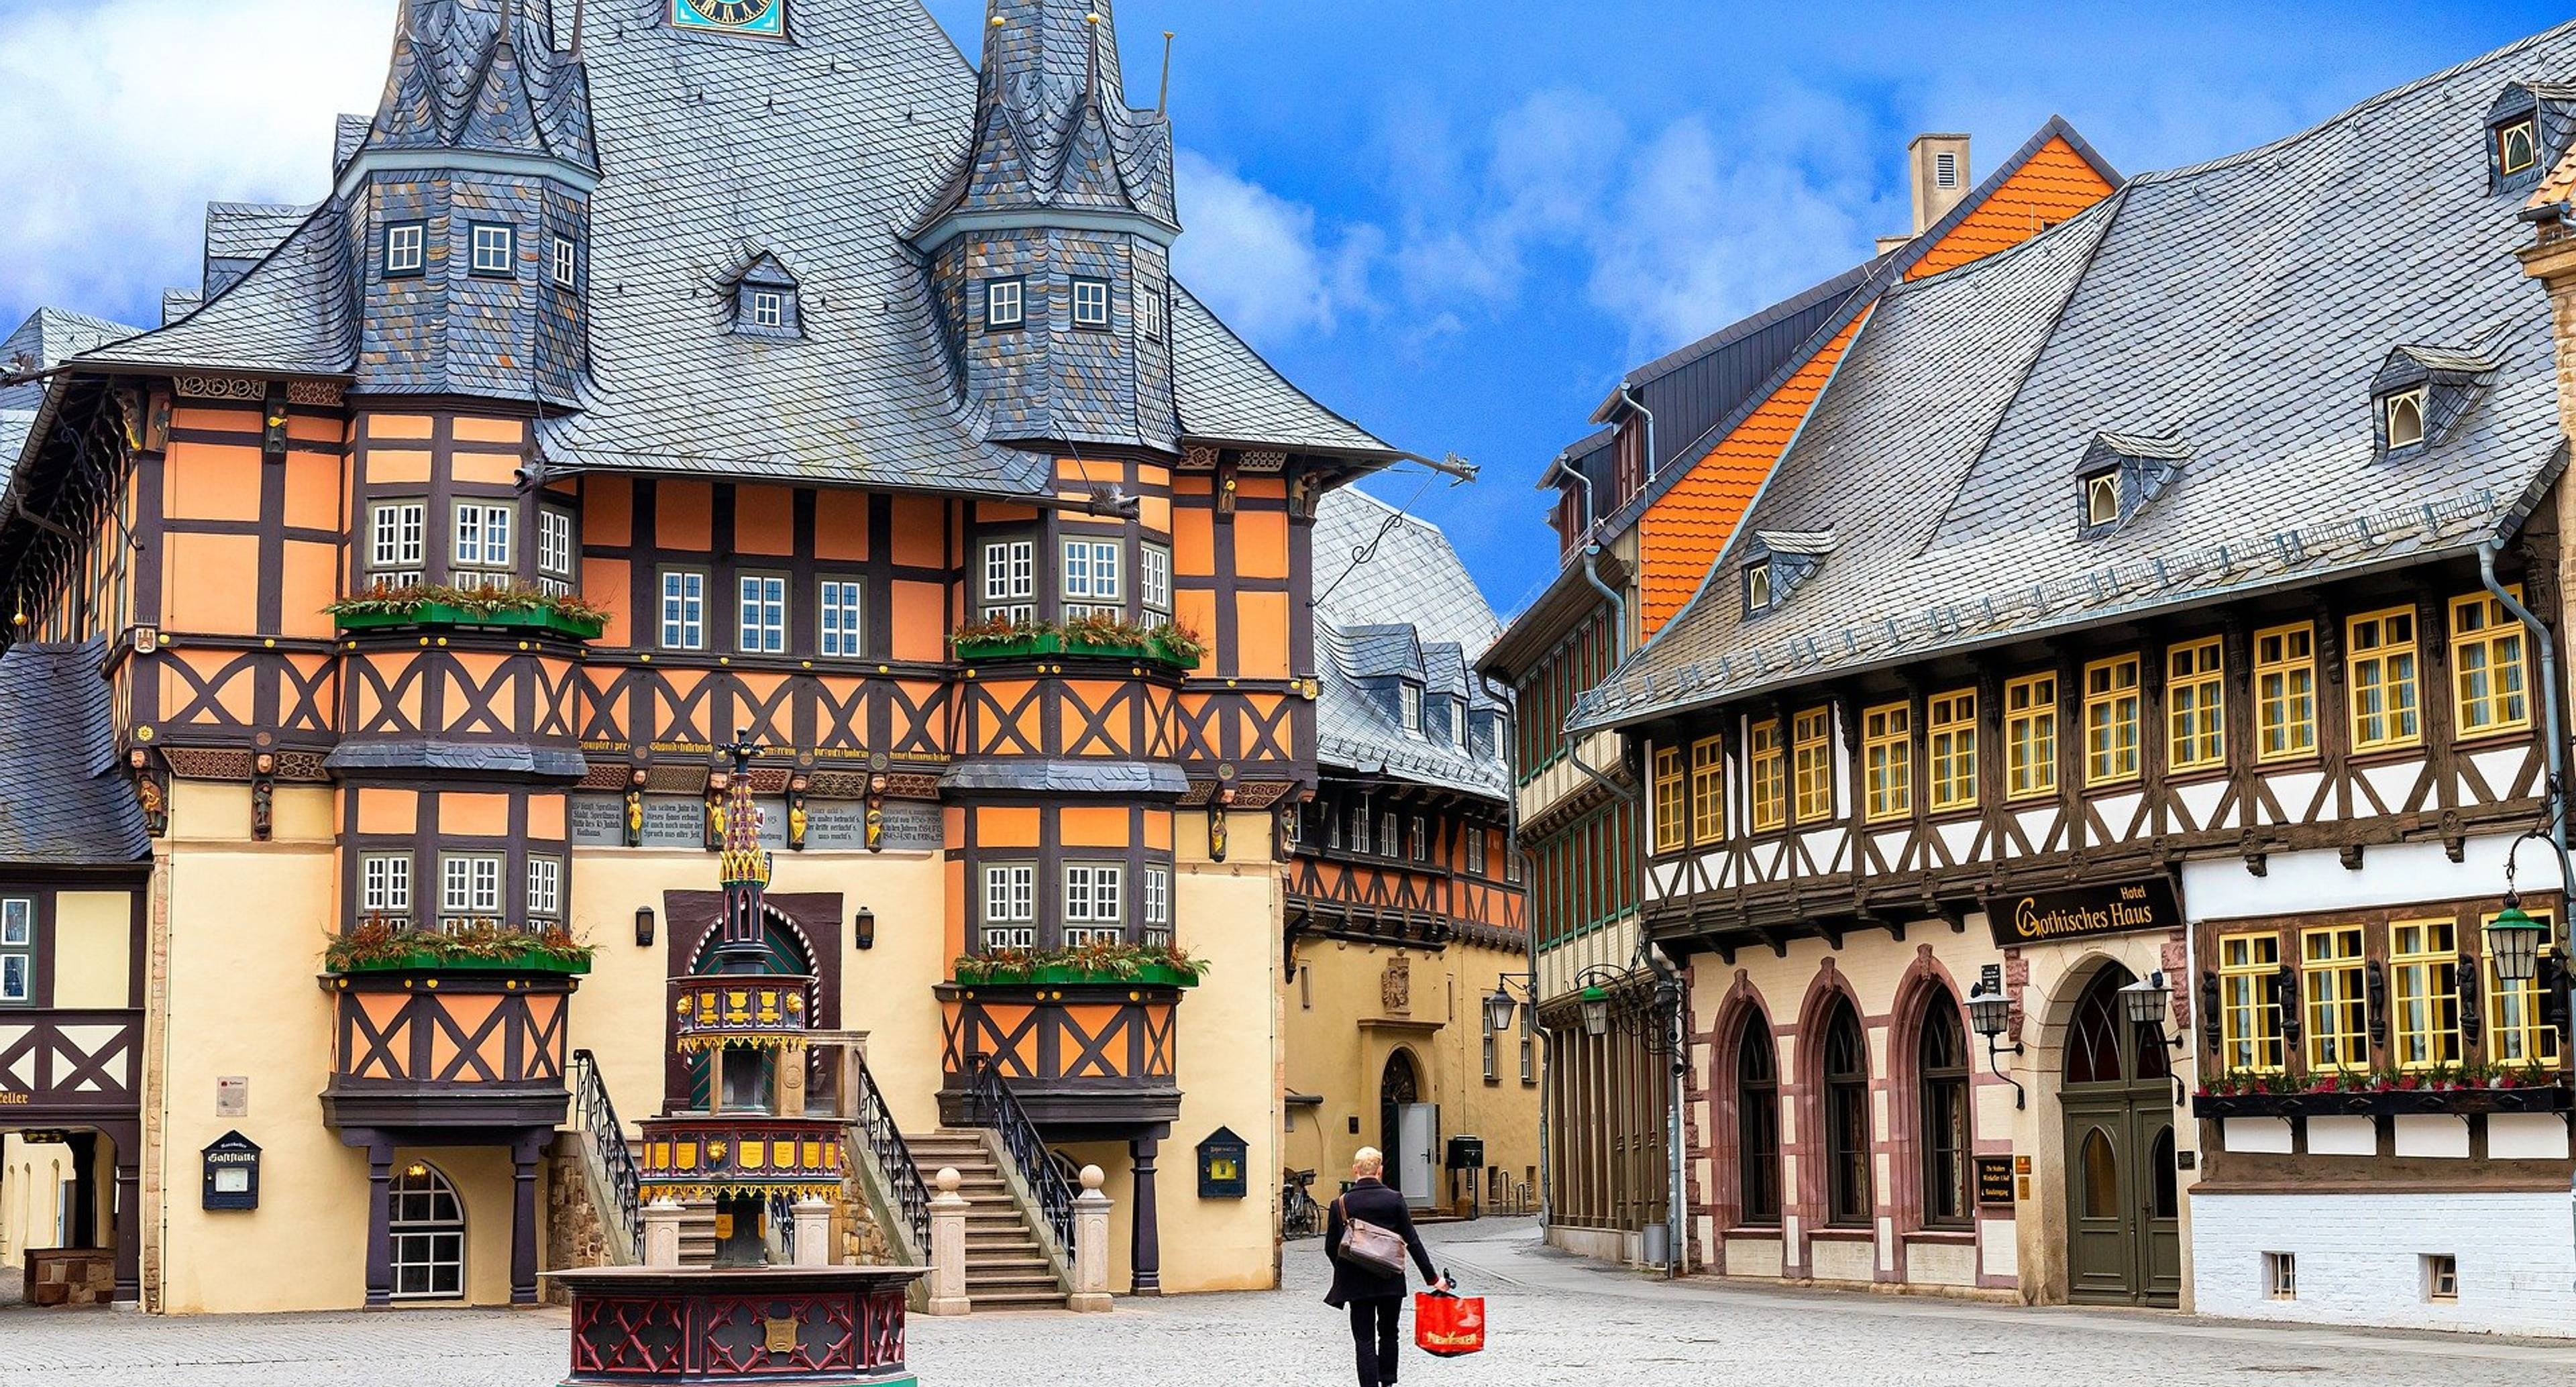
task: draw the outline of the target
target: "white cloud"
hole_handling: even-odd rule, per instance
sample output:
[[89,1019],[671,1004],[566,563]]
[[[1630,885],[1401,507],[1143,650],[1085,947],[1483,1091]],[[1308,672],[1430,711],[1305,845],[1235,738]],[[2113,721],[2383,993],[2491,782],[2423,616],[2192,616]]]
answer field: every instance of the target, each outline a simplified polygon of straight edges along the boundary
[[1383,245],[1379,232],[1368,226],[1350,227],[1328,240],[1313,208],[1281,197],[1195,152],[1183,150],[1175,158],[1186,233],[1175,246],[1175,268],[1181,278],[1235,328],[1256,337],[1309,331],[1330,335],[1345,310],[1367,306],[1368,269]]
[[160,288],[198,280],[204,202],[221,199],[311,201],[327,190],[334,115],[374,110],[393,31],[394,0],[102,0],[71,6],[11,6],[0,10],[0,129],[0,194],[9,206],[0,223],[0,310],[55,305],[152,321]]

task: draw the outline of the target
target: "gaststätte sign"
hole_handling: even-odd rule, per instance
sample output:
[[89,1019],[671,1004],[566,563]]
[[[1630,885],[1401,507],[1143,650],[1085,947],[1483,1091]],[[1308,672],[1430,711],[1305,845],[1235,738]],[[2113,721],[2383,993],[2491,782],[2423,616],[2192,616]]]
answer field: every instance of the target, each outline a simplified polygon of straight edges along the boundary
[[2169,878],[2155,878],[2042,892],[2022,893],[1988,899],[1986,911],[1997,946],[2011,947],[2120,933],[2181,930],[2184,922]]

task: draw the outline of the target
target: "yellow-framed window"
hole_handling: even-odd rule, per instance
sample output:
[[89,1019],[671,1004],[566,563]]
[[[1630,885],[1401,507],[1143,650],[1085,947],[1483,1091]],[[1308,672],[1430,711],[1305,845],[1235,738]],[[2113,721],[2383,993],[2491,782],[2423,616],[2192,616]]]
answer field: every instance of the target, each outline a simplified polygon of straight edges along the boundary
[[2330,926],[2302,931],[2300,971],[2308,1068],[2312,1070],[2348,1070],[2364,1068],[2370,1063],[2365,975],[2365,930],[2361,924]]
[[2353,750],[2362,752],[2412,746],[2420,743],[2419,669],[2416,614],[2412,608],[2396,608],[2352,617],[2348,623],[2348,680]]
[[1823,822],[1834,818],[1833,767],[1829,708],[1817,707],[1793,715],[1792,748],[1795,778],[1797,820],[1802,823]]
[[2463,1056],[2458,989],[2457,926],[2451,918],[2394,921],[2390,926],[2389,978],[2392,1013],[2392,1054],[2400,1069],[2421,1069],[2461,1063]]
[[2256,757],[2258,762],[2281,762],[2313,756],[2317,751],[2315,640],[2312,622],[2260,629],[2253,639],[2256,705]]
[[2221,1068],[2226,1071],[2278,1072],[2285,1066],[2279,999],[2274,984],[2280,965],[2280,937],[2276,934],[2238,934],[2222,936],[2219,942],[2221,990]]
[[1766,832],[1781,828],[1786,822],[1787,800],[1786,755],[1781,740],[1781,725],[1778,719],[1766,719],[1753,724],[1747,733],[1750,813],[1754,832]]
[[2167,654],[2166,704],[2168,715],[2168,767],[2174,772],[2188,772],[2225,764],[2224,726],[2223,653],[2219,637],[2169,647]]
[[1907,701],[1867,708],[1863,714],[1863,743],[1866,792],[1865,818],[1872,823],[1900,818],[1912,813],[1912,706]]
[[1689,844],[1687,780],[1682,751],[1676,747],[1657,745],[1654,750],[1652,767],[1655,850],[1660,853],[1680,850]]
[[[2527,729],[2531,721],[2525,678],[2525,629],[2493,595],[2482,592],[2454,600],[2450,606],[2451,662],[2455,677],[2455,732],[2461,739]],[[2506,587],[2517,602],[2522,597],[2519,584]]]
[[2006,798],[2019,799],[2053,794],[2057,787],[2057,676],[2050,672],[2010,681],[2005,687]]
[[1702,845],[1712,845],[1721,841],[1725,833],[1723,738],[1713,736],[1694,742],[1690,754],[1690,806],[1693,838]]
[[1963,689],[1930,697],[1926,702],[1927,752],[1930,770],[1928,806],[1936,812],[1975,807],[1978,801],[1978,699],[1975,689]]
[[[2556,1066],[2560,1059],[2559,1029],[2542,1018],[2542,990],[2538,978],[2516,983],[2504,983],[2495,973],[2492,947],[2483,951],[2488,961],[2483,965],[2488,1017],[2487,1058],[2495,1064]],[[2526,908],[2535,919],[2554,928],[2553,912]],[[2496,918],[2491,912],[2481,918],[2481,937]],[[2555,951],[2544,945],[2544,955]]]
[[2090,663],[2084,670],[2086,745],[2086,784],[2090,786],[2136,779],[2140,773],[2140,748],[2142,704],[2140,657],[2134,654]]

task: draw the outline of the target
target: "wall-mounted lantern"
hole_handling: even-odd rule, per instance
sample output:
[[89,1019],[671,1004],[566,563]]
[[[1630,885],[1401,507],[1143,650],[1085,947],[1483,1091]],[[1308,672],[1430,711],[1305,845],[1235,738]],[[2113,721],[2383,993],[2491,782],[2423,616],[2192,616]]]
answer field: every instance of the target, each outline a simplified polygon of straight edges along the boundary
[[856,948],[863,951],[872,950],[876,940],[876,917],[871,909],[863,906],[854,914],[852,927],[853,941]]
[[656,936],[656,919],[654,909],[649,905],[638,907],[635,917],[635,939],[638,947],[651,947]]

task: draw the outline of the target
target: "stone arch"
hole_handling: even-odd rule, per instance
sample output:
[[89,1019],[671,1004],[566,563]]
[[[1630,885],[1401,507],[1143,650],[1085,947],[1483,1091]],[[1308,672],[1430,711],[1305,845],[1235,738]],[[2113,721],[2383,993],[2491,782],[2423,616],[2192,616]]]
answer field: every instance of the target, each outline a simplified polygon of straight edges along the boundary
[[1779,1037],[1770,1006],[1745,969],[1738,968],[1727,994],[1720,1000],[1712,1028],[1707,1033],[1708,1070],[1705,1090],[1709,1115],[1706,1144],[1710,1183],[1703,1196],[1703,1210],[1719,1238],[1729,1229],[1746,1225],[1744,1193],[1742,1082],[1742,1062],[1747,1040],[1756,1033],[1767,1048],[1773,1087],[1773,1164],[1774,1198],[1785,1214],[1789,1194],[1786,1181],[1787,1152],[1780,1142],[1790,1076],[1789,1067],[1781,1062]]
[[[1922,1045],[1932,1006],[1947,1008],[1968,1067],[1971,1096],[1976,1085],[1989,1079],[1976,1061],[1965,1016],[1965,990],[1927,943],[1921,945],[1896,984],[1889,1014],[1884,1081],[1887,1093],[1888,1129],[1882,1140],[1888,1152],[1888,1188],[1881,1192],[1881,1203],[1891,1210],[1899,1230],[1918,1230],[1926,1225],[1926,1145]],[[1967,1150],[1973,1150],[1977,1137],[1973,1097],[1968,1106]]]
[[[1880,1065],[1870,1062],[1869,1012],[1850,980],[1827,954],[1801,1001],[1792,1065],[1782,1068],[1783,1113],[1794,1114],[1795,1140],[1784,1142],[1783,1158],[1795,1168],[1794,1200],[1784,1195],[1784,1203],[1792,1204],[1803,1227],[1820,1228],[1830,1223],[1829,1152],[1826,1125],[1825,1071],[1828,1028],[1841,1009],[1847,1007],[1859,1031],[1865,1068],[1873,1087],[1883,1082]],[[1881,1137],[1865,1108],[1866,1144],[1874,1154]],[[1874,1202],[1879,1192],[1873,1178],[1871,1195]]]

